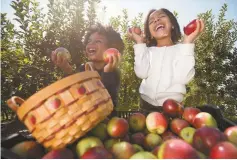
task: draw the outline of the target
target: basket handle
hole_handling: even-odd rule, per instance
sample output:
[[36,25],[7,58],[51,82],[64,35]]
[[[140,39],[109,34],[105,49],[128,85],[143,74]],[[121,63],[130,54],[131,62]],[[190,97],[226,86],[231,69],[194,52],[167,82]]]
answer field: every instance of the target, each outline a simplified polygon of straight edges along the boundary
[[85,71],[94,71],[94,70],[92,62],[87,62],[85,65]]
[[24,100],[21,98],[17,96],[15,96],[11,97],[11,98],[6,101],[8,102],[6,102],[9,108],[11,108],[15,113],[17,111],[20,106],[20,105],[24,103]]

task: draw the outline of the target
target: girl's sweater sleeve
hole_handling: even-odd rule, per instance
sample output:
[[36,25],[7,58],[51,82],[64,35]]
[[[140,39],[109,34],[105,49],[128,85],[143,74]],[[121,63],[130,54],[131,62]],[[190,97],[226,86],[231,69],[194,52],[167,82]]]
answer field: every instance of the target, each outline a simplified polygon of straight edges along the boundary
[[194,76],[195,75],[195,71],[194,66],[195,66],[194,49],[194,44],[180,44],[179,53],[178,53],[173,65],[174,69],[173,84],[185,84],[189,83]]
[[138,77],[142,79],[146,79],[148,77],[148,73],[150,66],[150,56],[148,48],[145,43],[141,43],[143,44],[136,44],[134,45],[135,59],[134,67],[135,73],[137,76]]

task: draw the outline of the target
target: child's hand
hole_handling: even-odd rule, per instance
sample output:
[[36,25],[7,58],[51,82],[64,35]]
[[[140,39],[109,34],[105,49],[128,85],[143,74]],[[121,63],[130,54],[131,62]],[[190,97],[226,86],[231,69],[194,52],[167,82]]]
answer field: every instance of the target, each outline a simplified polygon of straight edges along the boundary
[[113,55],[109,57],[109,62],[108,63],[104,68],[104,72],[112,72],[116,69],[120,62],[121,58],[119,55],[117,55],[113,54]]
[[142,32],[140,35],[139,35],[134,32],[134,28],[131,28],[131,33],[129,30],[127,34],[128,34],[128,37],[135,41],[137,44],[140,43],[144,43],[145,41],[144,40],[144,36]]
[[54,64],[60,68],[60,69],[69,74],[69,72],[70,74],[73,70],[69,63],[68,62],[68,61],[65,57],[61,56],[57,56],[57,55],[55,51],[52,51],[51,58]]
[[184,38],[183,43],[193,43],[194,41],[200,34],[204,29],[204,24],[203,20],[196,20],[197,26],[196,30],[194,32],[187,36],[188,35],[184,34]]

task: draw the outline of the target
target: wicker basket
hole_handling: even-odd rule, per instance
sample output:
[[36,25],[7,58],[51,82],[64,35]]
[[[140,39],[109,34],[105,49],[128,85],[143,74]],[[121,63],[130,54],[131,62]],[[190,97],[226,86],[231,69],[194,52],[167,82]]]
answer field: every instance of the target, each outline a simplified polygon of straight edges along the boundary
[[86,63],[86,71],[72,75],[56,82],[34,94],[30,98],[25,101],[19,97],[14,96],[6,102],[10,108],[17,113],[19,119],[26,125],[28,129],[36,139],[40,143],[46,148],[53,149],[57,149],[65,147],[68,144],[72,143],[80,137],[86,134],[91,129],[111,113],[113,109],[113,104],[109,94],[100,80],[98,72],[94,71],[90,64]]

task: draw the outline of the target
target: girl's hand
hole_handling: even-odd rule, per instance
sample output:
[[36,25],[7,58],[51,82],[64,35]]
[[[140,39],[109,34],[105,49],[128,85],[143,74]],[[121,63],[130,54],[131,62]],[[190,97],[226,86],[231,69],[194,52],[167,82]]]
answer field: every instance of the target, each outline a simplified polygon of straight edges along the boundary
[[138,44],[139,43],[144,43],[145,41],[144,40],[144,36],[142,32],[140,35],[139,35],[134,32],[134,28],[135,27],[131,28],[131,33],[129,30],[127,33],[128,37],[130,38]]
[[204,29],[204,24],[203,20],[196,20],[197,26],[195,31],[189,35],[184,34],[184,38],[183,43],[193,43],[195,40],[200,34]]
[[67,59],[66,58],[61,56],[57,56],[56,52],[54,51],[52,51],[51,55],[51,59],[56,66],[57,66],[66,73],[69,74],[73,71],[73,69],[70,64],[69,64]]
[[109,62],[108,63],[104,68],[104,72],[113,72],[118,66],[121,60],[121,57],[118,55],[113,54],[113,55],[109,57]]

